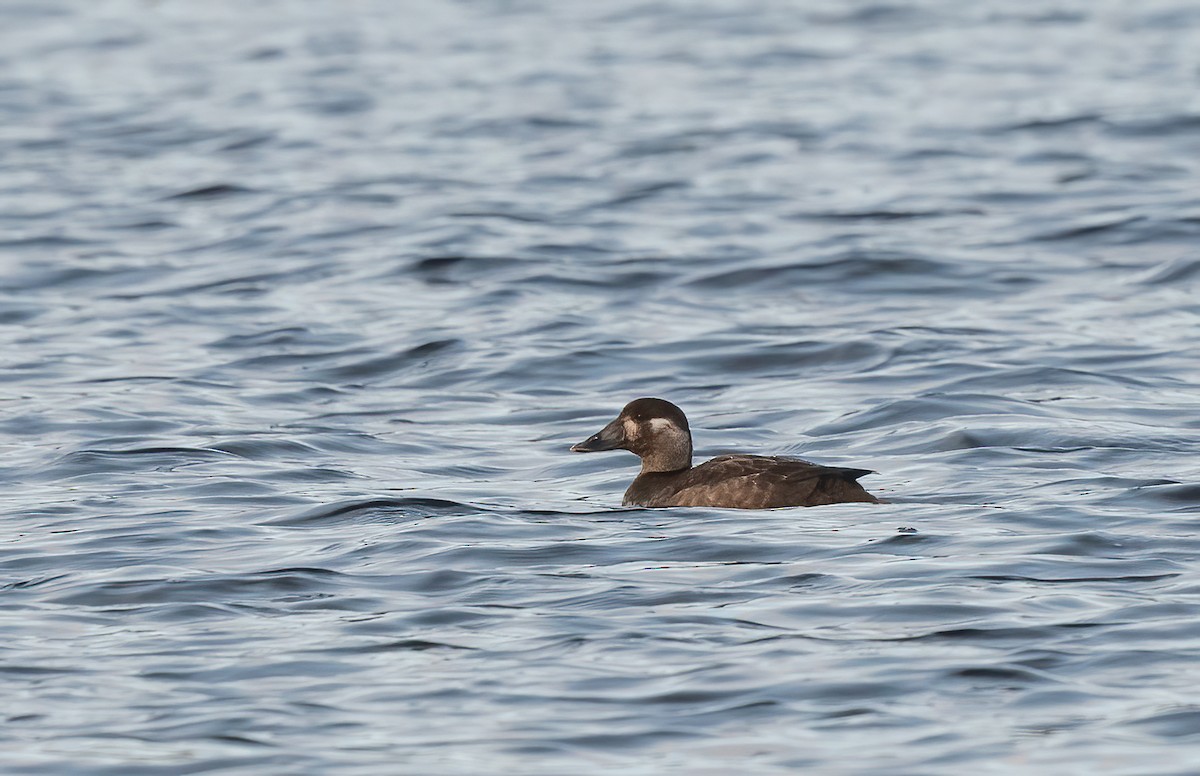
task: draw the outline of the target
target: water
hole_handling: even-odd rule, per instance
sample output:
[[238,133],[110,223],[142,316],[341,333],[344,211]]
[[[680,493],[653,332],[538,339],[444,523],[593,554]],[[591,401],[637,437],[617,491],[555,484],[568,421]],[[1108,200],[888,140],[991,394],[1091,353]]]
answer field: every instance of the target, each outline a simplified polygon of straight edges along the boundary
[[[0,686],[5,774],[904,773],[1194,773],[1200,765],[1200,543],[1195,528],[1199,506],[1200,12],[1182,0],[1037,3],[541,2],[106,2],[9,2],[0,7],[0,302],[5,369],[0,394],[4,524],[0,549]],[[787,454],[878,470],[863,483],[893,503],[760,512],[620,509],[633,457],[567,453],[634,396],[666,396],[688,411],[701,457],[729,451]]]

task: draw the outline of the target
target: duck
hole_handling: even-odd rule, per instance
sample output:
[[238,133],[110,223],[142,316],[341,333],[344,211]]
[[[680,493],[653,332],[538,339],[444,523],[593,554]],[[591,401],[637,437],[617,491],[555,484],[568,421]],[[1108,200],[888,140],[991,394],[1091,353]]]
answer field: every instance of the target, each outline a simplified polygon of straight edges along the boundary
[[882,503],[856,481],[873,470],[826,466],[797,458],[740,454],[719,456],[693,467],[693,444],[687,418],[678,406],[661,398],[640,398],[628,403],[616,418],[598,432],[571,447],[570,451],[586,453],[622,449],[636,454],[641,460],[641,470],[624,495],[623,505],[642,507],[702,507],[761,509],[859,502]]

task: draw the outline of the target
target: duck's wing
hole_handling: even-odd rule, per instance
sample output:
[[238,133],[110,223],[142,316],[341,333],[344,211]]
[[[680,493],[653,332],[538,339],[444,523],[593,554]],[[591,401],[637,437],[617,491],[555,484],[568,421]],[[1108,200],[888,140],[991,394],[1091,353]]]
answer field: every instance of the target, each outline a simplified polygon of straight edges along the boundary
[[876,498],[864,490],[857,482],[858,478],[874,472],[864,469],[824,466],[797,458],[738,455],[717,457],[689,471],[687,478],[675,491],[675,506],[709,506],[757,509],[790,506],[807,506],[852,502],[877,502]]
[[709,461],[694,468],[693,472],[704,472],[703,477],[716,477],[718,472],[727,476],[736,477],[758,474],[765,474],[786,481],[796,481],[823,476],[832,476],[855,481],[860,477],[875,473],[873,470],[855,468],[827,466],[794,457],[743,455],[727,455],[714,458]]

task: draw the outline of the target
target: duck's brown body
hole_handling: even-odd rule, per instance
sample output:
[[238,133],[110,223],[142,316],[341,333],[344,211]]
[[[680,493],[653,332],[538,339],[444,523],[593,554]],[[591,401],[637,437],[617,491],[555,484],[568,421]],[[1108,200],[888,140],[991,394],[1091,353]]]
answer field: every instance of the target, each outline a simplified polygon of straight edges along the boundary
[[823,466],[795,458],[742,455],[720,456],[698,466],[692,467],[692,441],[686,418],[678,407],[661,399],[644,398],[630,402],[616,419],[595,435],[571,448],[575,451],[586,452],[626,448],[642,459],[642,470],[626,492],[623,501],[625,505],[655,507],[691,506],[754,509],[860,502],[878,503],[878,499],[863,489],[856,481],[870,470]]
[[823,466],[794,458],[745,455],[727,455],[714,458],[698,466],[674,472],[645,472],[636,478],[624,495],[623,505],[654,507],[699,506],[752,509],[762,509],[795,506],[812,506],[853,502],[878,503],[877,499],[865,490],[855,479],[872,472],[868,470]]

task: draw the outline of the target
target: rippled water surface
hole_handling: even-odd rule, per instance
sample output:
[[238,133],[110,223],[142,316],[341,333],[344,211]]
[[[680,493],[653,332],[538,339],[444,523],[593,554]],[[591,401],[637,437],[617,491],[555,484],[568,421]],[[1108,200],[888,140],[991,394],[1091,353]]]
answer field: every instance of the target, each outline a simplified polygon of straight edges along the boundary
[[[1200,335],[1200,10],[1184,0],[1023,2],[555,2],[539,0],[295,2],[47,1],[0,4],[0,436],[4,515],[0,561],[0,756],[4,773],[125,774],[1195,773],[1200,766]],[[732,451],[789,454],[879,471],[863,482],[891,503],[761,511],[620,509],[634,457],[567,453],[632,397],[665,396],[688,410],[700,456]]]

